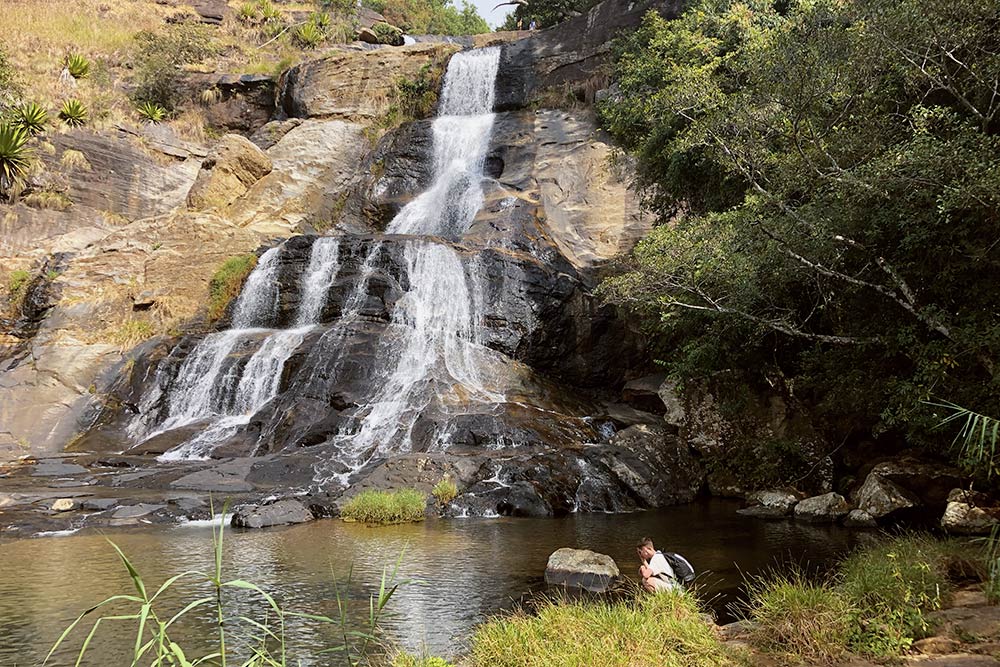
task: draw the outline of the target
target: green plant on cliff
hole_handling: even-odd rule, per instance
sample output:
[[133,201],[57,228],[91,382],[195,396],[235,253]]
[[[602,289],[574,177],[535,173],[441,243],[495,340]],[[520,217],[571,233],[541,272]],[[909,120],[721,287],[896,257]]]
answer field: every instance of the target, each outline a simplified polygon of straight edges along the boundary
[[181,67],[202,61],[218,52],[212,33],[205,25],[176,24],[163,31],[154,32],[144,31],[136,35],[132,54],[133,66],[133,89],[130,95],[133,103],[137,106],[147,103],[159,105],[169,113],[174,111],[185,97]]
[[393,491],[365,490],[350,498],[341,509],[341,516],[344,520],[376,525],[386,525],[424,521],[427,499],[425,495],[414,489],[401,489]]
[[140,117],[147,122],[153,124],[163,121],[167,117],[168,113],[166,109],[160,105],[153,102],[146,101],[136,106],[136,110]]
[[244,254],[228,258],[213,275],[209,282],[209,298],[207,316],[210,321],[216,320],[223,315],[227,306],[239,293],[246,279],[255,267],[257,263],[257,256],[253,254]]
[[674,21],[652,14],[616,47],[613,94],[600,107],[602,125],[634,155],[645,202],[662,222],[637,246],[625,274],[605,282],[604,296],[638,314],[651,334],[667,369],[679,377],[694,377],[729,368],[763,369],[784,376],[827,423],[850,424],[854,432],[894,430],[912,443],[941,446],[935,420],[920,403],[934,394],[988,414],[1000,380],[994,371],[1000,351],[1000,322],[992,305],[1000,298],[1000,257],[993,244],[1000,206],[1000,46],[993,27],[1000,21],[1000,5],[986,0],[878,0],[862,3],[701,0]]
[[310,20],[298,27],[293,34],[295,42],[303,48],[309,49],[313,49],[323,42],[326,36],[324,30],[316,23]]
[[0,123],[0,195],[9,198],[15,191],[19,189],[30,167],[32,154],[28,145],[29,133],[23,128],[10,123]]
[[42,133],[45,129],[46,124],[48,120],[48,113],[45,108],[36,103],[26,103],[15,108],[11,114],[12,124],[20,127],[32,135],[37,135]]
[[10,308],[15,313],[20,312],[23,303],[31,283],[32,274],[25,270],[14,270],[9,275],[7,281],[7,297]]
[[82,79],[87,77],[90,72],[90,62],[86,57],[78,53],[74,53],[67,56],[65,63],[65,67],[74,79]]
[[77,99],[67,99],[60,108],[59,116],[67,126],[78,127],[87,123],[89,114],[87,109],[81,101]]
[[456,498],[458,494],[458,488],[454,481],[446,474],[443,478],[436,483],[432,490],[432,494],[441,505],[446,505]]
[[377,22],[372,25],[372,31],[380,44],[393,45],[403,45],[403,33],[401,29],[386,22]]

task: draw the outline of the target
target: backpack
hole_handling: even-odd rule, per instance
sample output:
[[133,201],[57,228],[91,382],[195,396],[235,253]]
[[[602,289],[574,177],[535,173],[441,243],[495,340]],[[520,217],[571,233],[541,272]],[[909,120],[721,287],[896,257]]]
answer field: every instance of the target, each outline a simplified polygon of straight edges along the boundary
[[673,570],[677,581],[685,585],[689,584],[695,580],[696,574],[692,565],[682,555],[672,552],[668,552],[662,551],[661,553]]

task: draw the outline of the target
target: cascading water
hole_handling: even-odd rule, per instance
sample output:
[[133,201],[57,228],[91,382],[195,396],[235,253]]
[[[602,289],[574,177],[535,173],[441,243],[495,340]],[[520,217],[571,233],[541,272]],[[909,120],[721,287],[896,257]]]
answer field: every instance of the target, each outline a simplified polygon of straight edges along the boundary
[[[500,55],[498,46],[455,54],[450,61],[443,86],[438,118],[433,123],[433,179],[430,187],[405,206],[386,228],[387,234],[403,236],[403,267],[407,285],[378,340],[377,368],[364,397],[344,415],[342,425],[330,441],[340,452],[337,470],[356,470],[374,457],[412,449],[415,423],[431,404],[440,413],[473,403],[494,404],[504,400],[502,392],[490,384],[490,352],[482,346],[478,333],[484,319],[479,261],[466,262],[454,247],[440,242],[440,237],[457,238],[466,232],[483,203],[483,167],[493,126],[494,87]],[[205,458],[221,442],[232,436],[277,395],[285,364],[322,316],[329,292],[341,268],[341,246],[337,238],[323,237],[313,243],[310,260],[299,282],[301,295],[293,329],[273,330],[280,309],[279,276],[282,245],[264,252],[235,305],[232,329],[206,336],[186,358],[166,392],[167,416],[146,437],[204,422],[204,429],[160,458],[166,460]],[[382,254],[383,241],[372,241],[341,310],[340,319],[322,337],[342,342],[361,317],[371,278]],[[316,469],[318,482],[332,474]]]

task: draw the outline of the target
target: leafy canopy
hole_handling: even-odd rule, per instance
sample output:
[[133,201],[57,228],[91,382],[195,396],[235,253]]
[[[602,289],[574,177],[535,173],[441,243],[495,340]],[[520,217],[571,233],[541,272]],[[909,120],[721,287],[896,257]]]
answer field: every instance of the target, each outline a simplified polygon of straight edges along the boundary
[[638,182],[661,223],[635,250],[628,273],[604,283],[606,297],[642,313],[671,371],[682,377],[733,367],[777,370],[826,416],[852,428],[906,428],[911,437],[941,438],[929,432],[938,419],[920,402],[936,395],[991,414],[997,389],[994,368],[1000,347],[1000,326],[995,305],[1000,299],[1000,6],[989,0],[877,0],[862,3],[822,0],[784,2],[703,0],[672,22],[650,13],[638,31],[620,41],[615,56],[615,88],[601,108],[603,124],[635,158]]

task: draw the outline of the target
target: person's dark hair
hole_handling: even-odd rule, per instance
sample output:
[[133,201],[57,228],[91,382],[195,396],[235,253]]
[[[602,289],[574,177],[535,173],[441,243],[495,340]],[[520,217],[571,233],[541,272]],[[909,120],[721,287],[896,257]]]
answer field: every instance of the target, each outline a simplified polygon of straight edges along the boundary
[[637,550],[642,548],[646,546],[654,547],[652,539],[648,537],[644,537],[637,543],[636,548]]

